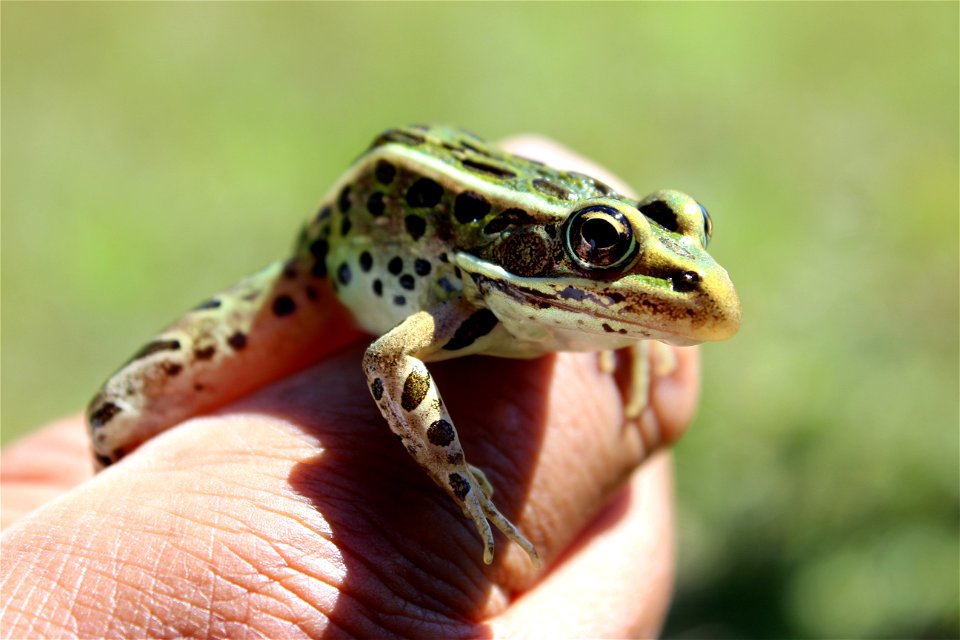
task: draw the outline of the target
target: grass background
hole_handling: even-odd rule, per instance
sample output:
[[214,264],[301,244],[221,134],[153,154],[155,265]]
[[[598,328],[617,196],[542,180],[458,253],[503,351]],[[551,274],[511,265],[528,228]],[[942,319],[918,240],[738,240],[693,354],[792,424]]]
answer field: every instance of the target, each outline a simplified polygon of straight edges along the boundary
[[732,342],[705,347],[705,388],[698,422],[677,450],[681,574],[667,637],[957,637],[958,626],[958,215],[958,3],[810,4],[30,4],[2,3],[2,432],[4,441],[83,405],[100,380],[168,319],[288,249],[299,223],[349,162],[385,127],[424,121],[460,123],[491,139],[531,130],[552,136],[612,168],[643,193],[669,186],[689,192],[710,207],[717,227],[712,250],[737,282],[745,310],[742,331]]

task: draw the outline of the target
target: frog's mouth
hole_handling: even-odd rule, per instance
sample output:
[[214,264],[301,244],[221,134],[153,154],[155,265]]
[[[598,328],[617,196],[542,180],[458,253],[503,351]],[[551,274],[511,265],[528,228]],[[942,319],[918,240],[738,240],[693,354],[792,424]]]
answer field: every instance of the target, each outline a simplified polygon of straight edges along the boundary
[[[680,332],[670,331],[660,322],[646,322],[638,320],[637,316],[623,308],[625,297],[617,292],[599,291],[591,281],[569,281],[562,289],[547,281],[527,278],[521,280],[542,285],[547,290],[521,285],[515,280],[506,281],[493,279],[478,273],[472,273],[472,277],[480,293],[486,298],[493,295],[508,297],[524,308],[549,309],[564,312],[581,319],[588,316],[592,321],[576,325],[579,330],[600,335],[616,333],[641,339],[655,338],[690,343],[690,337]],[[658,317],[648,310],[646,317]],[[652,296],[653,301],[660,300]],[[661,306],[655,302],[653,306]]]
[[[683,272],[667,277],[632,274],[611,282],[600,282],[584,278],[564,279],[560,284],[552,279],[520,277],[510,273],[500,267],[466,254],[459,254],[456,262],[469,276],[476,288],[477,294],[492,305],[494,297],[525,312],[528,319],[530,309],[549,310],[569,314],[572,325],[578,331],[602,335],[619,334],[637,339],[655,339],[677,344],[695,344],[703,341],[724,339],[733,335],[739,326],[739,304],[735,315],[724,312],[725,306],[707,291],[697,287],[687,287]],[[732,284],[720,294],[734,295]]]

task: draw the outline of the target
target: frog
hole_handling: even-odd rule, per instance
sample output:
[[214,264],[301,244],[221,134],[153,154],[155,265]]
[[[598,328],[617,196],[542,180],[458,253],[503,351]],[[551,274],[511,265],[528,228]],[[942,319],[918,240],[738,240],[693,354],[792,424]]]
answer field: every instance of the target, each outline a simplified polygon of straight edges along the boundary
[[639,200],[621,193],[595,177],[514,155],[468,131],[448,126],[415,125],[383,131],[332,187],[300,229],[291,254],[203,302],[143,346],[105,382],[87,406],[87,423],[97,469],[116,463],[147,440],[195,415],[203,414],[288,373],[307,367],[319,354],[340,348],[351,336],[317,336],[330,317],[340,314],[359,331],[374,337],[357,368],[385,422],[409,454],[472,522],[482,542],[484,563],[494,560],[493,526],[524,550],[535,567],[542,563],[538,550],[493,503],[494,487],[481,469],[467,462],[456,427],[426,363],[474,355],[528,359],[559,351],[600,352],[600,366],[609,369],[614,350],[631,350],[633,376],[624,416],[634,419],[645,410],[650,379],[647,345],[688,345],[727,339],[738,331],[741,313],[738,295],[726,270],[707,252],[713,224],[705,206],[678,190],[658,190]]

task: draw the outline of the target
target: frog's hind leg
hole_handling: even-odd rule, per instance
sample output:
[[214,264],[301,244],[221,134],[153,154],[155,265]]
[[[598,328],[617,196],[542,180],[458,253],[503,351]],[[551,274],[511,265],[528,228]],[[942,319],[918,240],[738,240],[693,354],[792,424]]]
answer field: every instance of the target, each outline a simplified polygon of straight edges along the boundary
[[[277,262],[195,308],[144,346],[106,382],[88,406],[87,421],[98,469],[110,465],[152,436],[188,418],[215,409],[255,389],[309,365],[355,338],[359,332],[350,328],[349,315],[336,301],[327,280],[311,272],[309,264]],[[324,327],[337,326],[335,330],[325,332]]]
[[484,548],[483,559],[486,564],[493,562],[494,544],[490,522],[527,552],[535,566],[540,566],[540,558],[535,548],[507,518],[503,516],[491,500],[493,489],[483,472],[466,462],[457,432],[441,398],[437,386],[422,360],[468,333],[476,334],[475,327],[462,333],[459,328],[469,326],[483,311],[458,311],[449,305],[435,315],[422,311],[413,315],[371,345],[364,357],[363,367],[371,392],[390,428],[400,439],[410,454],[455,501],[473,522],[483,542]]

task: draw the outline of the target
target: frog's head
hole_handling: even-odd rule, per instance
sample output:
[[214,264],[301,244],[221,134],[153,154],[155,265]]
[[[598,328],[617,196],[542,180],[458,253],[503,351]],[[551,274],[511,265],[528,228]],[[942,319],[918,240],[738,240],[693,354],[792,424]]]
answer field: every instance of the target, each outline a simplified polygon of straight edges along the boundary
[[535,340],[552,340],[564,348],[614,348],[638,339],[655,339],[679,345],[726,339],[736,334],[740,321],[740,302],[728,274],[705,250],[713,229],[707,211],[691,197],[676,191],[659,191],[638,202],[617,195],[581,200],[569,207],[559,225],[533,224],[507,230],[480,256],[460,253],[456,262],[466,273],[465,294],[489,307],[513,334]]

